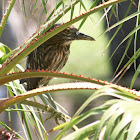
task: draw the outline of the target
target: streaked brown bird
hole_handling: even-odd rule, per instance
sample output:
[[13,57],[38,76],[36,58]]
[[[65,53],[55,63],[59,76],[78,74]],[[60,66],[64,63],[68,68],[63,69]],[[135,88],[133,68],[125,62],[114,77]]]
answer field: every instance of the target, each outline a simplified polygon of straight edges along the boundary
[[[69,26],[69,27],[60,32],[45,42],[32,52],[28,55],[26,65],[27,69],[32,70],[36,70],[41,69],[48,70],[59,71],[63,68],[67,61],[70,53],[70,45],[73,40],[91,40],[91,41],[95,40],[95,39],[89,36],[79,32],[74,26]],[[27,84],[27,90],[35,89],[36,88],[40,86],[38,85],[47,85],[48,83],[52,78],[50,77],[40,78],[40,77],[38,78],[33,78],[23,79],[22,78],[21,83],[26,82]],[[62,24],[56,24],[52,26],[50,30],[52,30],[57,27],[61,25]]]

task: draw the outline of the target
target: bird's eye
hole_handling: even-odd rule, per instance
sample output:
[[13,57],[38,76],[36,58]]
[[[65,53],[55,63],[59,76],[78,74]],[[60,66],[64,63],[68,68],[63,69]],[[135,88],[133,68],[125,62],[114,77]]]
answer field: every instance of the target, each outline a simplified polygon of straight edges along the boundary
[[70,30],[69,30],[64,31],[68,34],[69,32],[70,34]]

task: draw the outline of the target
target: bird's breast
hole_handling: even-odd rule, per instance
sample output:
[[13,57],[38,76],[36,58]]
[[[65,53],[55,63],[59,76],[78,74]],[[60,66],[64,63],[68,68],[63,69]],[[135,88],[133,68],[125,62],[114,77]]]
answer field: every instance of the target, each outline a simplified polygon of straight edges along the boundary
[[56,46],[58,47],[51,46],[51,49],[47,48],[45,50],[45,57],[44,59],[45,63],[45,67],[46,65],[45,69],[56,71],[58,71],[62,69],[66,63],[68,59],[70,53],[69,46],[65,47],[67,46],[63,47],[62,45],[60,46]]
[[[70,51],[68,48],[67,50],[63,48],[59,49],[54,49],[50,51],[45,50],[47,51],[45,51],[46,53],[44,60],[45,64],[44,65],[44,69],[56,71],[59,71],[63,68],[67,61],[70,53]],[[39,82],[39,86],[40,85],[46,84],[45,85],[49,82],[48,81],[52,79],[51,77],[44,77],[46,78],[42,78]]]

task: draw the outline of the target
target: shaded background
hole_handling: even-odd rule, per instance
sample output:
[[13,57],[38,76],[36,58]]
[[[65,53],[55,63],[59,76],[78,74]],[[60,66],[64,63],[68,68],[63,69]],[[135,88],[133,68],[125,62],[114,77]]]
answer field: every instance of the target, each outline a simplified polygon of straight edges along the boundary
[[[115,37],[111,44],[109,51],[110,56],[115,51],[117,47],[120,43],[136,26],[137,17],[133,17],[135,18],[132,18],[123,24],[121,28]],[[128,9],[128,8],[132,2],[133,1],[124,1],[123,3],[116,5],[116,11],[115,9],[117,15],[113,15],[110,21],[110,26],[114,24],[118,21],[123,19],[123,16],[124,18],[126,13]],[[129,60],[134,54],[134,48],[135,36],[136,38],[136,50],[139,49],[140,45],[140,33],[138,30],[137,34],[137,38],[135,33],[133,37],[133,38],[127,53],[117,72],[118,73]],[[119,82],[118,84],[119,84],[123,86],[129,87],[131,83],[131,81],[135,72],[137,68],[140,63],[140,59],[139,57],[136,61],[128,70]],[[115,53],[112,58],[111,60],[111,64],[113,68],[113,73],[115,72],[122,57],[128,44],[129,39],[127,39],[119,48]],[[139,6],[138,2],[140,1],[136,0],[135,0],[132,5],[131,9],[128,13],[128,15],[133,14],[133,13],[138,11],[138,6]],[[133,88],[139,90],[140,77],[138,77],[135,82]],[[110,39],[113,36],[117,29],[116,27],[109,32]]]

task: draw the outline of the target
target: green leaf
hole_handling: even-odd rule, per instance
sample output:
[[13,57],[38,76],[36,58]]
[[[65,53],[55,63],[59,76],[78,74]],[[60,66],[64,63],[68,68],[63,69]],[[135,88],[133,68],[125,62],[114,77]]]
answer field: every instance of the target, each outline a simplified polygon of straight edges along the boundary
[[136,15],[137,17],[140,13],[140,11],[136,12],[126,17],[125,17],[121,20],[116,23],[107,29],[105,32],[107,32],[113,29],[123,23],[135,17]]
[[5,60],[6,62],[6,59],[14,52],[12,51],[8,48],[9,47],[4,44],[0,42],[0,64],[2,64]]
[[9,7],[7,8],[6,15],[3,15],[3,17],[1,21],[0,28],[0,37],[1,37],[3,30],[7,22],[9,16],[14,5],[16,1],[17,0],[11,0],[9,4]]
[[3,56],[6,55],[6,48],[7,46],[0,42],[0,58],[1,60]]
[[50,14],[46,21],[46,22],[49,21],[57,9],[62,5],[62,1],[60,1],[56,6],[55,8]]
[[[135,139],[138,134],[139,132],[140,134],[140,127],[139,122],[140,124],[138,117],[139,119],[140,115],[138,112],[140,111],[140,104],[136,101],[124,101],[120,100],[109,108],[103,115],[101,119],[100,126],[99,124],[98,131],[96,133],[95,138],[95,140],[100,133],[103,128],[106,127],[105,133],[104,136],[105,140],[109,140],[107,139],[114,140],[121,138],[120,137],[125,137],[125,136],[129,139],[128,140],[131,138],[132,135],[132,139]],[[122,135],[122,133],[125,128],[125,132],[127,132],[124,136],[124,132]],[[136,127],[136,129],[132,129],[135,127]]]
[[130,88],[131,90],[133,86],[135,81],[138,76],[140,72],[140,63],[133,77],[131,83]]
[[85,140],[83,139],[87,140],[84,138],[87,138],[92,135],[94,135],[95,132],[100,122],[101,121],[98,121],[94,122],[85,126],[80,129],[79,129],[76,131],[61,139],[64,140]]
[[24,11],[24,14],[27,20],[26,8],[25,3],[25,2],[26,1],[22,0],[23,7]]
[[[87,17],[85,17],[81,22],[78,28],[79,31],[84,24],[87,19]],[[98,0],[95,0],[90,8],[91,10],[98,2]]]
[[47,11],[46,6],[47,2],[44,0],[42,0],[42,3],[46,14],[47,16]]
[[80,115],[81,116],[74,117],[70,120],[71,121],[64,124],[66,125],[63,124],[59,126],[58,127],[62,129],[62,127],[59,127],[63,125],[63,127],[66,127],[60,132],[62,133],[59,133],[55,139],[56,140],[60,139],[64,133],[68,130],[74,125],[76,125],[89,117],[93,115],[95,115],[103,113],[104,111],[105,110],[111,106],[113,104],[117,102],[117,100],[112,100],[112,101],[105,103],[102,105],[98,107],[92,109]]

